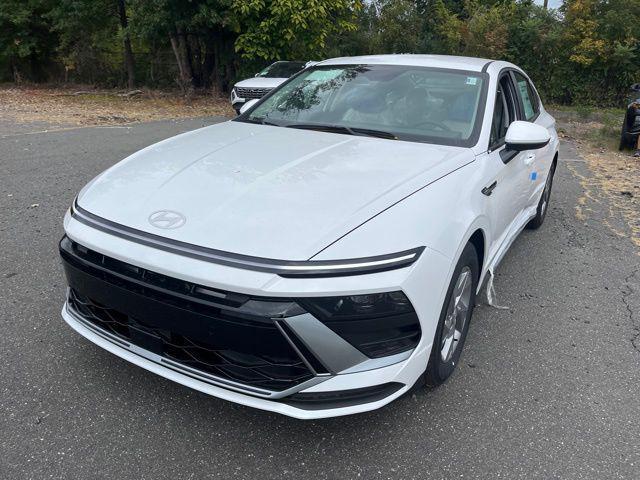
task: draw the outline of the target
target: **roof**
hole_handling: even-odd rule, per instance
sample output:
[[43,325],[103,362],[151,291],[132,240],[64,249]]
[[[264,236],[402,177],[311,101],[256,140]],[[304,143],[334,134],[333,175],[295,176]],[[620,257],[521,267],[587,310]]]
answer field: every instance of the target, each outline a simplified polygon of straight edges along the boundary
[[437,55],[411,54],[393,54],[389,55],[374,55],[334,58],[323,61],[318,64],[323,65],[365,64],[419,66],[454,69],[459,70],[476,71],[480,72],[486,65],[492,62],[492,60],[472,57]]

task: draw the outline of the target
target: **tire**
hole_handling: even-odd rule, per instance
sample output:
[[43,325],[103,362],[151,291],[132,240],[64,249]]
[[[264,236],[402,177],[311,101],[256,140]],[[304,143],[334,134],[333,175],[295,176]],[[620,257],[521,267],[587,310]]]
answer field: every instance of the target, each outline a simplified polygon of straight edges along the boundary
[[544,222],[548,209],[556,166],[554,161],[550,170],[545,186],[545,188],[538,204],[535,217],[527,224],[526,228],[534,230],[540,228]]
[[628,143],[626,138],[627,130],[627,124],[626,115],[623,121],[623,123],[621,131],[621,137],[619,147],[619,151],[623,151],[627,146]]
[[[429,361],[423,377],[423,383],[430,387],[435,387],[443,383],[450,377],[458,363],[466,338],[475,305],[477,285],[479,277],[479,263],[475,247],[469,242],[463,251],[454,271],[441,312]],[[466,288],[469,288],[468,301],[466,311],[455,309],[456,302],[454,296],[454,291],[459,291],[463,294],[457,296],[462,300],[466,295]],[[460,290],[459,286],[463,274],[467,274],[465,287]],[[451,337],[451,324],[453,323],[454,333]],[[453,346],[453,351],[447,349],[447,345]],[[458,314],[452,316],[454,309]]]

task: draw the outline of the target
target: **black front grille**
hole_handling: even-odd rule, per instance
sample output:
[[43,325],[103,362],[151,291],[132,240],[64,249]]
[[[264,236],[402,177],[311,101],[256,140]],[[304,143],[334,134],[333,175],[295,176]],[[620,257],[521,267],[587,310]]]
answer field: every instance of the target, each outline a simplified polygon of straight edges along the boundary
[[72,289],[68,298],[70,307],[84,319],[115,336],[181,364],[220,377],[242,383],[273,390],[280,390],[283,386],[287,388],[291,382],[301,382],[310,379],[309,371],[300,359],[258,355],[229,350],[160,328],[155,328],[115,310],[100,304]]
[[241,308],[251,299],[247,296],[210,289],[148,271],[102,255],[76,244],[65,237],[60,246],[65,271],[70,288],[69,307],[84,320],[114,336],[169,360],[225,380],[272,391],[282,391],[300,384],[314,376],[271,319],[255,315]]
[[236,93],[239,98],[250,99],[259,99],[261,98],[272,90],[272,88],[254,88],[240,87],[236,87]]

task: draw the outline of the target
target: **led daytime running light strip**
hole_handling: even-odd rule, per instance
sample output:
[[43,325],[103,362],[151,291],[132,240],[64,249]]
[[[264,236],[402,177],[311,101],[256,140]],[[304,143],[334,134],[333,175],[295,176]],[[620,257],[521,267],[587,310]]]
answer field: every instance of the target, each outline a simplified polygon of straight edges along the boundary
[[322,261],[289,261],[256,257],[217,250],[167,238],[115,223],[88,212],[78,205],[76,199],[71,208],[71,216],[76,220],[88,226],[133,242],[149,246],[173,253],[227,266],[277,274],[284,277],[308,277],[341,276],[370,273],[401,268],[411,265],[418,259],[425,247],[419,247],[414,249],[386,255],[353,259]]

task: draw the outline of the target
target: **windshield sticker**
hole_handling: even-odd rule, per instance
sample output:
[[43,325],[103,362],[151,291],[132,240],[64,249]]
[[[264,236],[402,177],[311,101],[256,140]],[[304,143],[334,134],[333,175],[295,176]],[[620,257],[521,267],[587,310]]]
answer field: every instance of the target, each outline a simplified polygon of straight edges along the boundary
[[471,85],[475,86],[477,84],[478,78],[476,77],[467,77],[466,82],[467,85]]

